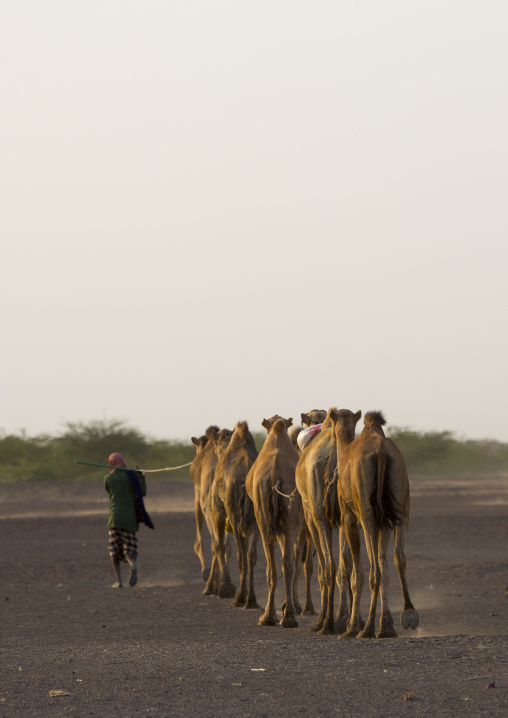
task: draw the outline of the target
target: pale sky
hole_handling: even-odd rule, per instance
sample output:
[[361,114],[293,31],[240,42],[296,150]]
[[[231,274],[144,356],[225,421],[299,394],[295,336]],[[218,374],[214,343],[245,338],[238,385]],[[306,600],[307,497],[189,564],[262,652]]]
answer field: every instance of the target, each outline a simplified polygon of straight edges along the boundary
[[289,2],[90,0],[86,3],[18,0],[2,5],[0,61],[1,402],[0,427],[6,432],[59,433],[65,421],[119,419],[157,438],[189,438],[213,423],[231,428],[245,418],[256,432],[273,413],[296,419],[311,408],[383,409],[389,425],[454,432],[460,437],[508,441],[507,399],[508,137],[508,3],[435,0]]

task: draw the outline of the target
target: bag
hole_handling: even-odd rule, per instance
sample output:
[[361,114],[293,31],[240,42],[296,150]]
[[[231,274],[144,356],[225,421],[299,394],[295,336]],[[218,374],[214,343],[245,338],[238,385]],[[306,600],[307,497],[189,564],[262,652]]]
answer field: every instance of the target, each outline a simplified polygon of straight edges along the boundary
[[299,447],[302,452],[304,449],[321,430],[322,424],[318,424],[307,428],[303,430],[298,434],[297,441]]

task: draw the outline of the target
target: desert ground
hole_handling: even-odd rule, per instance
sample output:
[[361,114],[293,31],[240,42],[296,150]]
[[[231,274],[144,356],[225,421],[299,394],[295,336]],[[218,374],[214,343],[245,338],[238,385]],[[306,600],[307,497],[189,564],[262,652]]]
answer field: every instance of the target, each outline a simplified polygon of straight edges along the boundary
[[[230,601],[204,595],[199,562],[193,550],[195,530],[192,483],[150,478],[146,503],[157,529],[140,528],[139,583],[135,588],[111,589],[114,578],[107,552],[107,498],[100,473],[89,483],[0,483],[0,643],[1,649],[0,716],[57,716],[132,717],[213,716],[241,718],[283,716],[508,716],[508,476],[411,478],[411,522],[407,537],[407,571],[412,600],[420,614],[420,628],[391,640],[323,638],[307,631],[314,617],[300,617],[298,628],[257,627],[260,611],[231,608]],[[392,611],[397,623],[402,604],[400,588],[392,562],[390,591]],[[261,543],[256,573],[258,603],[266,601],[265,564]],[[313,590],[315,608],[320,602],[315,570]],[[363,590],[362,613],[367,614],[368,590]],[[279,571],[278,605],[282,605],[282,577]]]

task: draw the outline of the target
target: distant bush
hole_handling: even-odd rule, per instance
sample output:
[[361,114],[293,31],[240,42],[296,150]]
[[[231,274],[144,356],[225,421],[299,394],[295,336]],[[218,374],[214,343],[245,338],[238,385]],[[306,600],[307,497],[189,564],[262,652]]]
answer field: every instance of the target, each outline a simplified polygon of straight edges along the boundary
[[[117,451],[123,454],[128,465],[151,469],[178,466],[192,461],[196,454],[194,444],[174,441],[152,439],[129,427],[122,421],[96,421],[89,423],[65,423],[63,434],[53,437],[45,435],[29,437],[23,432],[19,435],[5,435],[0,438],[0,481],[37,480],[41,479],[60,480],[95,480],[98,474],[105,474],[108,470],[98,467],[89,467],[75,464],[76,460],[105,464],[110,453]],[[150,478],[168,477],[174,479],[190,479],[189,467],[176,471],[152,474]]]
[[407,428],[389,427],[387,434],[396,442],[404,457],[409,473],[430,474],[478,474],[508,471],[508,444],[492,441],[459,440],[450,432],[417,432]]
[[[43,435],[28,437],[24,431],[17,435],[0,435],[0,481],[39,480],[96,480],[98,475],[106,474],[107,469],[76,465],[75,460],[106,464],[110,452],[117,451],[123,454],[128,465],[151,469],[178,466],[192,461],[195,456],[195,446],[190,442],[153,439],[126,425],[122,420],[65,423],[63,432],[56,436]],[[417,432],[407,428],[390,427],[387,433],[396,442],[403,454],[410,474],[477,474],[499,472],[508,472],[508,444],[491,441],[458,440],[451,432]],[[190,481],[189,467],[175,471],[151,474],[149,479],[166,478]],[[266,437],[264,432],[254,433],[256,445],[260,451]]]

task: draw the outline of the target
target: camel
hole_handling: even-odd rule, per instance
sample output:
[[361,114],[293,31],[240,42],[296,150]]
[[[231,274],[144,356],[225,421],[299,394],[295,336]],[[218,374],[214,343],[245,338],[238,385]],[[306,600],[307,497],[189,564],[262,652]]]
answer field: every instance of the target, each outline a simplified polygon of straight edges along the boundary
[[[347,601],[348,595],[347,567],[350,562],[344,535],[340,528],[340,514],[335,486],[336,481],[337,451],[330,413],[338,410],[330,409],[326,416],[320,432],[302,452],[296,470],[296,484],[302,498],[305,522],[309,529],[318,554],[319,568],[318,575],[321,592],[321,610],[317,620],[310,630],[323,634],[343,633],[347,629],[348,609]],[[349,419],[348,443],[355,439],[355,426],[361,415],[360,411],[354,414],[348,410],[341,410],[340,414]],[[333,554],[332,533],[334,528],[339,528],[339,547],[340,553],[339,572],[336,577],[336,566]],[[336,578],[339,585],[340,593],[339,607],[336,622],[334,618],[334,595]]]
[[283,419],[277,415],[268,420],[264,419],[262,425],[267,431],[267,437],[256,461],[251,467],[246,480],[246,490],[254,505],[255,515],[262,539],[267,563],[267,581],[269,594],[264,613],[259,620],[259,625],[276,625],[276,612],[274,604],[277,581],[277,570],[275,560],[275,544],[279,543],[282,553],[285,590],[285,601],[281,625],[286,628],[298,626],[293,590],[293,581],[295,569],[294,548],[296,539],[300,531],[303,518],[300,496],[296,490],[295,479],[295,470],[298,459],[298,455],[286,431],[292,423],[292,419]]
[[220,579],[219,598],[232,598],[236,591],[231,579],[228,565],[225,559],[224,539],[226,518],[231,525],[236,543],[240,578],[239,590],[232,603],[233,606],[242,606],[247,609],[259,608],[254,589],[254,570],[257,559],[257,545],[259,533],[255,520],[253,503],[245,491],[245,481],[248,473],[258,455],[254,440],[247,423],[243,421],[236,424],[229,442],[221,441],[221,431],[216,440],[216,451],[218,459],[212,493],[212,514],[215,532],[214,552],[219,563],[221,575]]
[[[376,411],[366,413],[364,429],[355,441],[344,446],[342,440],[343,433],[347,430],[347,422],[340,412],[331,412],[336,438],[339,476],[338,485],[338,494],[344,529],[351,549],[353,560],[352,584],[353,602],[350,620],[345,636],[373,637],[375,633],[375,618],[378,593],[381,593],[381,614],[378,638],[387,638],[397,636],[388,604],[388,571],[386,555],[391,532],[394,532],[394,559],[401,583],[404,600],[404,608],[400,616],[401,627],[416,629],[420,618],[411,601],[405,576],[406,562],[404,550],[405,534],[409,518],[410,496],[407,470],[401,452],[393,441],[385,436],[383,426],[386,422],[382,412]],[[361,559],[359,536],[359,525],[363,528],[370,565],[369,581],[371,593],[369,616],[362,630],[359,618],[359,609],[362,586]]]
[[210,571],[206,564],[203,548],[203,525],[204,515],[201,506],[201,470],[205,459],[204,450],[208,445],[207,454],[212,447],[214,435],[220,430],[217,426],[209,426],[204,435],[198,438],[191,437],[192,442],[196,448],[196,456],[190,467],[190,472],[191,478],[194,484],[194,507],[196,523],[196,538],[194,544],[194,550],[200,561],[203,580],[207,581]]
[[[304,615],[315,615],[311,592],[311,581],[314,569],[311,534],[304,519],[300,533],[295,546],[295,566],[294,597],[295,605],[299,610],[298,589],[299,578],[301,573],[301,564],[304,563],[305,588],[305,601],[303,609],[297,611]],[[322,424],[326,417],[326,412],[323,410],[312,410],[307,413],[301,413],[301,425],[293,425],[288,429],[288,433],[299,456],[302,452],[298,444],[298,437],[303,429],[312,426]]]
[[[203,548],[203,518],[206,523],[213,541],[214,534],[211,507],[211,491],[217,459],[215,451],[215,439],[220,429],[216,426],[209,426],[205,433],[206,443],[203,437],[191,439],[196,447],[196,456],[190,467],[190,471],[195,491],[195,500],[194,504],[196,521],[196,536],[194,549],[200,561],[203,580],[208,583],[210,576],[210,569],[206,565]],[[209,593],[210,586],[206,586],[205,593]]]

